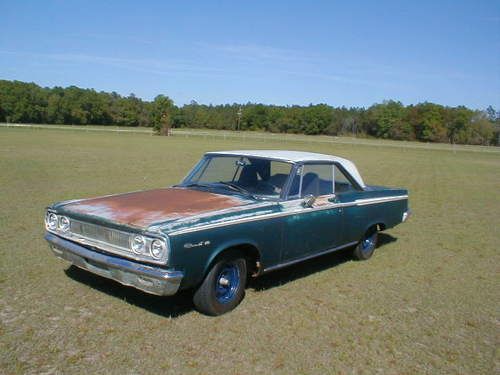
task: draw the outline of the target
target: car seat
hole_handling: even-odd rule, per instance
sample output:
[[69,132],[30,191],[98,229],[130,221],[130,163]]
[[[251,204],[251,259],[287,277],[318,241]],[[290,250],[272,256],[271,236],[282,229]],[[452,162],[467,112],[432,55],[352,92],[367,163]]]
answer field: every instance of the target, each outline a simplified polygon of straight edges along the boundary
[[241,172],[240,176],[238,180],[239,185],[243,187],[254,187],[258,184],[257,169],[252,165],[247,165],[245,166],[244,166]]

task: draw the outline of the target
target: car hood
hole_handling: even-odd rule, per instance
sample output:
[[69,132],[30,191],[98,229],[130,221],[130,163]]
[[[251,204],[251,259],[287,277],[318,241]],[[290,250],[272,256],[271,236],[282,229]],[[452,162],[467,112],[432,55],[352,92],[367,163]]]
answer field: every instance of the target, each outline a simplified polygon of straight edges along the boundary
[[100,197],[75,201],[62,204],[59,209],[69,215],[74,215],[78,217],[87,216],[91,217],[95,220],[103,220],[121,225],[132,226],[146,228],[152,225],[202,215],[228,210],[238,209],[238,207],[251,205],[256,201],[238,196],[219,194],[203,191],[173,187]]

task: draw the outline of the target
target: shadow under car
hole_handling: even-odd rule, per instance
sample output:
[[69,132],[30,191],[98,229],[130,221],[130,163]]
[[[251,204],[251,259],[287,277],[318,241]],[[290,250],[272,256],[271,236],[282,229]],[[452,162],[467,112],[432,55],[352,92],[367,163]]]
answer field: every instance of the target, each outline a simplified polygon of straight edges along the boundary
[[[81,269],[72,265],[64,271],[71,279],[89,286],[99,291],[120,299],[140,308],[145,309],[160,316],[174,318],[195,310],[192,300],[193,293],[191,290],[180,291],[173,296],[158,296],[146,293],[131,287],[125,286],[117,282]],[[247,287],[257,291],[264,291],[310,275],[330,268],[352,260],[352,248],[347,248],[301,262],[256,278],[250,278]],[[379,233],[378,248],[398,240],[389,234],[381,232]]]

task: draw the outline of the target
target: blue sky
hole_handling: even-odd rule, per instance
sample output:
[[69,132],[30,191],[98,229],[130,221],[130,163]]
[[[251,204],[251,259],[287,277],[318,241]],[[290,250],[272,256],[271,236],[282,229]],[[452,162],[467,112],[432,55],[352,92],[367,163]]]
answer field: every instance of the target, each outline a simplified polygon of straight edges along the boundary
[[257,102],[289,105],[296,104],[325,103],[335,106],[366,106],[388,99],[395,99],[407,104],[429,101],[452,106],[461,105],[482,109],[490,105],[500,109],[500,1],[258,1],[22,1],[0,1],[0,79],[32,81],[44,86],[76,86],[136,95],[149,100],[161,93],[169,96],[179,105],[195,100],[201,103]]

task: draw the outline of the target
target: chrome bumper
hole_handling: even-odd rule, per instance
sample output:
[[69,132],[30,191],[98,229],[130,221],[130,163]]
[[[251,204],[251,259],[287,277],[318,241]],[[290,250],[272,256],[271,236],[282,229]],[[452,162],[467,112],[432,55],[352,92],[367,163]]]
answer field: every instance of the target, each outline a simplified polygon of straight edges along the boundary
[[52,250],[55,255],[60,258],[68,261],[78,267],[107,278],[112,279],[122,284],[134,287],[148,293],[163,296],[176,294],[184,274],[179,271],[165,270],[158,267],[148,266],[121,258],[100,253],[90,250],[80,245],[64,239],[46,231],[45,238],[49,243]]
[[402,218],[402,222],[406,222],[411,215],[412,215],[412,211],[409,209],[403,213]]

